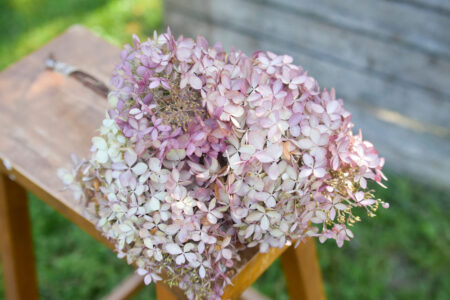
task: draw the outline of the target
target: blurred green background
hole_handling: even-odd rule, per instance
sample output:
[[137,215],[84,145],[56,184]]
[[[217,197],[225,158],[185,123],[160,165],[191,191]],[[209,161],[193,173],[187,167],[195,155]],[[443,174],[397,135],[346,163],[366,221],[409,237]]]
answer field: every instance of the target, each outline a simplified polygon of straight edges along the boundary
[[[450,193],[430,186],[425,186],[406,177],[388,171],[388,190],[376,188],[379,196],[391,204],[391,209],[381,210],[375,219],[366,218],[354,228],[355,238],[340,249],[331,241],[317,246],[328,299],[448,299],[450,292],[450,235],[448,218]],[[163,21],[163,11],[162,2],[158,0],[33,0],[0,0],[0,71],[50,40],[74,23],[83,24],[114,44],[120,45],[130,41],[132,32],[142,36],[151,35],[154,29],[161,29]],[[31,194],[30,203],[41,299],[100,299],[131,272],[132,268],[117,258],[113,253],[76,227]],[[256,282],[255,287],[272,299],[288,299],[279,260]],[[142,290],[135,299],[154,299],[154,288],[150,286]],[[0,275],[0,299],[4,298],[3,282]]]

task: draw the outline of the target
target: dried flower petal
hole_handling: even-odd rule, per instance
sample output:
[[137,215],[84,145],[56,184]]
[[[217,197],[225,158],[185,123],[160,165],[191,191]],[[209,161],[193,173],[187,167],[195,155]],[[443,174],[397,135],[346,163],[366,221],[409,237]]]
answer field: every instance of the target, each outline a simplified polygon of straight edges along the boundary
[[125,47],[111,81],[115,89],[107,96],[110,107],[97,136],[92,139],[92,160],[74,161],[74,171],[59,170],[58,175],[78,199],[83,199],[87,207],[86,212],[96,223],[100,231],[115,244],[118,255],[139,266],[137,273],[143,276],[146,284],[160,280],[162,271],[168,276],[170,283],[183,287],[190,298],[219,298],[232,273],[238,270],[242,246],[259,248],[260,253],[312,236],[318,237],[321,242],[334,238],[339,248],[354,235],[349,227],[361,219],[356,214],[365,209],[371,217],[380,205],[386,208],[390,205],[375,198],[367,183],[372,180],[383,186],[384,175],[382,169],[384,162],[372,144],[352,132],[351,114],[344,109],[342,99],[336,99],[336,91],[320,90],[318,83],[302,67],[293,65],[289,56],[259,51],[250,56],[235,50],[226,53],[219,44],[210,47],[202,36],[195,41],[181,37],[175,40],[170,31],[141,42],[137,36],[133,36],[133,44]]

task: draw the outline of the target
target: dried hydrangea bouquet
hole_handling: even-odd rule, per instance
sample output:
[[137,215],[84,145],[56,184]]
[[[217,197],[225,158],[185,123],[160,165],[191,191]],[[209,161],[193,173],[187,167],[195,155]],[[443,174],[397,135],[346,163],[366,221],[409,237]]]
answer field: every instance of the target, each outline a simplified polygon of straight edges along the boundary
[[334,90],[321,90],[315,79],[300,67],[292,64],[293,59],[285,55],[279,56],[269,52],[255,52],[250,57],[240,51],[225,52],[219,44],[210,47],[204,38],[175,40],[170,31],[143,42],[134,37],[132,46],[126,45],[112,79],[114,90],[108,96],[110,107],[100,129],[100,135],[92,139],[92,159],[78,162],[74,170],[60,173],[65,182],[86,204],[86,210],[96,221],[99,230],[115,244],[119,256],[138,266],[137,272],[144,276],[146,284],[164,279],[170,284],[183,288],[189,298],[218,299],[241,259],[242,249],[259,246],[259,251],[266,252],[271,247],[283,247],[287,243],[299,243],[306,237],[318,237],[321,242],[333,238],[339,246],[354,235],[348,227],[360,219],[354,212],[366,211],[372,217],[380,204],[387,208],[388,204],[374,198],[373,191],[367,189],[367,179],[382,183],[384,176],[381,170],[384,163],[371,143],[352,133],[351,114],[345,110],[341,99],[336,99]]

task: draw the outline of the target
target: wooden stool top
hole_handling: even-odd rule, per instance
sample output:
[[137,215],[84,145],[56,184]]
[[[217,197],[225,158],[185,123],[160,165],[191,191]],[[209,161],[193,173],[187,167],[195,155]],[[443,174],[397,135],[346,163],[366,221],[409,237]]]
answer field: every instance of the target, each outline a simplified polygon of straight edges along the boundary
[[45,68],[45,60],[51,52],[59,59],[89,72],[98,78],[107,82],[119,54],[120,50],[94,35],[80,26],[75,26],[39,50],[26,57],[0,74],[0,134],[2,138],[0,145],[0,159],[4,161],[2,168],[12,168],[11,173],[18,182],[103,243],[108,243],[97,231],[92,223],[81,216],[81,208],[74,201],[70,191],[62,191],[63,185],[57,175],[57,168],[69,167],[71,153],[88,158],[91,138],[99,127],[104,116],[107,102],[95,93],[73,79]]
[[[107,100],[74,79],[45,68],[45,60],[51,53],[59,60],[75,66],[108,84],[115,64],[119,59],[120,49],[106,42],[80,26],[73,26],[66,32],[39,50],[26,57],[0,74],[0,134],[2,138],[0,144],[0,171],[9,174],[17,182],[40,198],[102,243],[113,249],[113,246],[96,229],[94,224],[82,216],[82,207],[76,203],[70,191],[64,191],[62,182],[57,176],[57,168],[69,167],[71,153],[81,157],[89,157],[91,142],[105,115]],[[247,262],[233,279],[233,285],[226,288],[224,299],[237,297],[257,279],[287,247],[283,249],[271,249],[268,253],[251,255]]]

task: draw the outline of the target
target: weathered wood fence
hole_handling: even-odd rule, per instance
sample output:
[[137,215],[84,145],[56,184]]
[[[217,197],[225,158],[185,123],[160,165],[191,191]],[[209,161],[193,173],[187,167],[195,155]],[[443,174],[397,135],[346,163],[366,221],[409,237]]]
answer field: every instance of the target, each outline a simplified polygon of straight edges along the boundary
[[249,53],[256,50],[268,50],[281,54],[289,54],[326,88],[335,87],[338,95],[346,100],[346,107],[353,113],[355,124],[363,129],[366,138],[372,140],[386,160],[390,169],[409,174],[426,181],[449,187],[450,179],[450,1],[444,0],[270,0],[165,0],[165,21],[174,33],[192,37],[202,34],[211,42],[221,41],[228,50],[233,46]]

